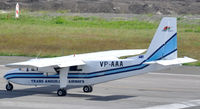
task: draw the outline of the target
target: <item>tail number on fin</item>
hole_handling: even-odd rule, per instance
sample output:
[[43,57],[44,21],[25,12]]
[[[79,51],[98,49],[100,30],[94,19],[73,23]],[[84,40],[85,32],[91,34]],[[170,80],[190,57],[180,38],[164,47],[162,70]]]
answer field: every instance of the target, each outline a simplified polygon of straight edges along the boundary
[[113,67],[123,67],[123,62],[121,61],[100,61],[100,67],[108,67],[106,66]]

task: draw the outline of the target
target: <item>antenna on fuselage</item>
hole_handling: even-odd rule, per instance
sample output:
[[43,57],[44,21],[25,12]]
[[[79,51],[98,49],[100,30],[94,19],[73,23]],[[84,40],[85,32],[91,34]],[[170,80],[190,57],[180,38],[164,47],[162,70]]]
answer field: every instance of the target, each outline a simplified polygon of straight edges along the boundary
[[41,52],[40,50],[36,57],[37,60],[39,56],[40,56]]

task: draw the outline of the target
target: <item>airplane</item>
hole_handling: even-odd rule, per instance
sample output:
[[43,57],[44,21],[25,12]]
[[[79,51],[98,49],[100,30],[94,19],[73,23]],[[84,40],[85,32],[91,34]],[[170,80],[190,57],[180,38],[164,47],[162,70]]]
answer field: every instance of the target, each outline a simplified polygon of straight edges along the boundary
[[[188,63],[198,61],[188,57],[178,58],[177,55],[178,50],[177,47],[177,24],[176,18],[172,17],[164,17],[161,21],[159,26],[152,40],[148,49],[138,49],[118,50],[114,50],[98,52],[89,53],[73,55],[51,58],[46,58],[32,59],[27,61],[7,64],[4,66],[8,67],[15,68],[15,69],[8,71],[3,77],[9,82],[6,86],[6,91],[12,91],[13,87],[12,83],[24,85],[55,85],[59,86],[57,93],[58,96],[63,96],[67,95],[67,90],[73,88],[83,88],[83,92],[88,93],[92,92],[94,85],[106,82],[129,77],[144,74],[150,72],[172,67],[178,66],[184,63]],[[121,59],[122,56],[130,56],[124,59]]]

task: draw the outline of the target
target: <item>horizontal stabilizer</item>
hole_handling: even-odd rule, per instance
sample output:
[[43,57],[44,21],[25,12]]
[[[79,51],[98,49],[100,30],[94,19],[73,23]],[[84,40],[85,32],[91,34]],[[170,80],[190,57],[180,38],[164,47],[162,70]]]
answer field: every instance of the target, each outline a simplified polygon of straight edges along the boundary
[[187,57],[183,57],[185,58],[178,58],[170,60],[163,60],[153,61],[143,63],[145,64],[158,64],[166,66],[171,65],[181,64],[186,63],[196,62],[197,60]]

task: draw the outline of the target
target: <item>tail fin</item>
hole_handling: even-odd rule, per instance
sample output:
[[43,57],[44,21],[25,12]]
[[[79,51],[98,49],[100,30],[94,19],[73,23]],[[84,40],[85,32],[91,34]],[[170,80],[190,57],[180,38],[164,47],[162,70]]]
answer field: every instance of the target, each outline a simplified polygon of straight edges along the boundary
[[164,17],[166,18],[163,18],[154,36],[153,40],[152,40],[150,45],[145,55],[145,57],[148,57],[147,61],[151,61],[163,59],[173,59],[177,58],[177,27],[176,18],[168,17]]

